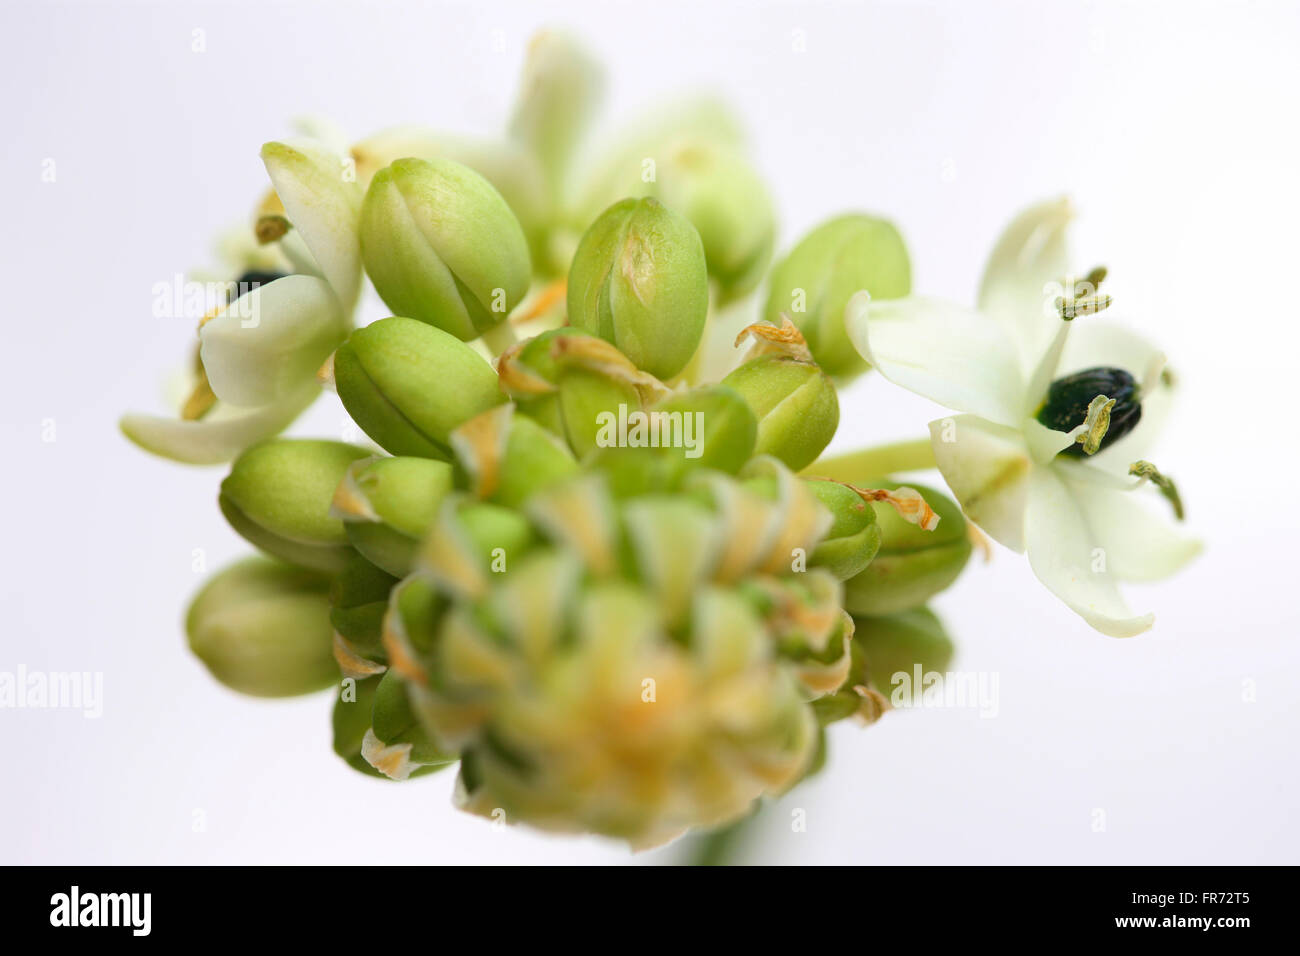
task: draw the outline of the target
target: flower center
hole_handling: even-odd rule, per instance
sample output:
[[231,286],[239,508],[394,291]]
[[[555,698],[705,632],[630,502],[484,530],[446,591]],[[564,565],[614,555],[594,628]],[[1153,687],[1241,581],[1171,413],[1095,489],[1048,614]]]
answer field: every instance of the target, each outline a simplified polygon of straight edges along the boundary
[[[1041,424],[1056,431],[1068,432],[1085,423],[1091,402],[1100,395],[1115,401],[1109,412],[1109,424],[1099,445],[1094,452],[1108,447],[1136,427],[1141,418],[1140,390],[1133,376],[1122,369],[1110,367],[1095,367],[1080,371],[1056,380],[1049,386],[1046,398],[1036,417]],[[1088,452],[1082,444],[1074,444],[1064,450],[1064,454],[1083,458]]]

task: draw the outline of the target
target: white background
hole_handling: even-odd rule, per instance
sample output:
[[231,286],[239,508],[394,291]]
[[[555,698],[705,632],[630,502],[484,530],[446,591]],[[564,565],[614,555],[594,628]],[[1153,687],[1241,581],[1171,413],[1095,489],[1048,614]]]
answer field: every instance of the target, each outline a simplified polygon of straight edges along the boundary
[[[1297,862],[1297,557],[1298,257],[1297,117],[1300,113],[1300,14],[1284,3],[574,4],[411,3],[73,4],[6,2],[0,15],[4,150],[0,150],[0,260],[3,270],[0,670],[103,671],[104,717],[61,711],[0,710],[0,862],[659,862],[680,850],[633,857],[616,844],[500,830],[450,808],[451,773],[398,787],[353,774],[330,753],[328,694],[284,703],[243,699],[217,685],[186,650],[179,619],[200,579],[190,567],[197,548],[214,568],[247,551],[214,506],[221,468],[188,468],[145,456],[119,435],[115,420],[124,409],[162,409],[162,380],[193,348],[192,322],[151,317],[153,284],[210,261],[211,234],[244,216],[266,182],[256,152],[302,113],[327,113],[358,135],[404,120],[489,135],[505,123],[526,39],[541,22],[569,25],[599,50],[611,69],[606,131],[664,94],[704,84],[735,102],[780,205],[783,248],[825,216],[854,207],[895,217],[911,245],[917,289],[969,302],[993,237],[1023,203],[1068,191],[1080,209],[1078,267],[1107,263],[1119,314],[1164,346],[1186,389],[1156,462],[1177,477],[1207,553],[1176,580],[1129,593],[1136,609],[1157,611],[1155,632],[1126,642],[1096,635],[1039,586],[1021,558],[1000,549],[989,566],[974,564],[938,605],[959,644],[958,668],[999,674],[1000,713],[990,720],[969,709],[894,712],[873,728],[836,727],[830,769],[769,810],[749,859],[776,862],[1077,862],[1088,863]],[[935,408],[871,376],[847,394],[838,448],[921,434]],[[343,413],[329,396],[293,432],[336,437]],[[790,832],[792,809],[807,810],[807,833]],[[56,160],[56,182],[41,181],[46,159]],[[206,52],[192,51],[194,29],[205,30]]]

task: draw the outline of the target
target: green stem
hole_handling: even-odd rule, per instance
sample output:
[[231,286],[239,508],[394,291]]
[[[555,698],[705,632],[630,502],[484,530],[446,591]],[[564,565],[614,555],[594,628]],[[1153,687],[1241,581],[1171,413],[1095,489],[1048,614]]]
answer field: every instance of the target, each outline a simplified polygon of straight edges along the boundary
[[506,350],[517,342],[517,337],[510,321],[507,318],[482,334],[482,338],[484,343],[489,349],[494,357],[499,357]]
[[849,483],[858,483],[874,478],[901,472],[931,469],[935,467],[935,459],[929,438],[895,443],[821,459],[806,468],[803,474]]

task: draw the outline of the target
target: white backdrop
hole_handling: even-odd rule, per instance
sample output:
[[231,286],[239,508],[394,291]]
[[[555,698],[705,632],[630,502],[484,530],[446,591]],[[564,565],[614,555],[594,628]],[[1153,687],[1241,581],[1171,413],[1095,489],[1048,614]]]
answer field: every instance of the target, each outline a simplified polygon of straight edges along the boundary
[[[737,104],[780,206],[783,247],[828,214],[857,207],[895,217],[910,243],[917,289],[970,302],[986,252],[1007,218],[1028,201],[1069,191],[1079,208],[1079,265],[1108,264],[1117,312],[1164,346],[1186,389],[1157,461],[1178,479],[1207,553],[1175,581],[1130,592],[1136,609],[1157,611],[1155,632],[1124,642],[1096,635],[1038,585],[1022,559],[1001,549],[937,603],[959,645],[958,668],[999,675],[998,716],[967,710],[896,711],[873,728],[836,727],[830,769],[769,810],[751,859],[778,862],[1297,862],[1297,510],[1297,260],[1300,13],[1294,3],[606,3],[419,3],[5,3],[0,222],[5,304],[0,401],[4,517],[0,670],[102,671],[103,717],[56,710],[0,710],[0,862],[658,862],[675,850],[633,857],[616,844],[499,830],[450,808],[451,774],[390,786],[350,772],[330,752],[328,695],[282,703],[245,700],[218,686],[186,650],[179,617],[200,579],[191,568],[195,548],[215,567],[247,550],[214,507],[221,469],[188,468],[148,457],[121,438],[115,420],[124,409],[162,409],[161,381],[193,344],[192,322],[150,317],[153,285],[210,259],[211,233],[244,215],[266,180],[256,152],[302,113],[327,113],[357,135],[405,120],[488,134],[505,122],[526,38],[543,22],[571,26],[606,58],[612,78],[606,120],[613,123],[662,95],[703,84]],[[920,434],[935,408],[871,376],[847,394],[837,448]],[[319,402],[293,433],[337,436],[343,412],[332,396]],[[791,832],[792,810],[806,810],[807,832]]]

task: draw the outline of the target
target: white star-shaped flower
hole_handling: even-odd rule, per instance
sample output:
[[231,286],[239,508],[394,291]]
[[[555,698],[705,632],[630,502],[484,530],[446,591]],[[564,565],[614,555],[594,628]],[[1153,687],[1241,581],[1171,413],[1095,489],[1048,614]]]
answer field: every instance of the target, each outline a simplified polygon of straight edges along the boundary
[[[1075,281],[1067,278],[1066,233],[1072,210],[1065,199],[1039,204],[1021,213],[1002,234],[987,265],[976,311],[924,297],[874,302],[862,291],[846,307],[846,323],[857,349],[886,379],[961,413],[929,424],[935,463],[968,517],[999,542],[1028,556],[1033,571],[1048,588],[1096,629],[1110,636],[1132,636],[1151,628],[1154,614],[1133,614],[1119,592],[1119,582],[1155,580],[1174,573],[1198,553],[1200,544],[1132,493],[1152,474],[1164,487],[1167,483],[1143,460],[1168,411],[1173,388],[1163,375],[1164,354],[1125,328],[1088,314],[1106,304],[1092,295],[1076,299]],[[1052,383],[1084,382],[1075,393],[1100,380],[1135,384],[1122,426],[1108,417],[1116,407],[1089,394],[1072,406],[1082,420],[1082,405],[1089,406],[1086,419],[1062,431],[1040,423]]]

